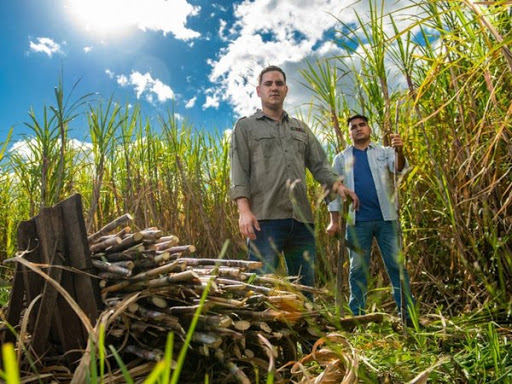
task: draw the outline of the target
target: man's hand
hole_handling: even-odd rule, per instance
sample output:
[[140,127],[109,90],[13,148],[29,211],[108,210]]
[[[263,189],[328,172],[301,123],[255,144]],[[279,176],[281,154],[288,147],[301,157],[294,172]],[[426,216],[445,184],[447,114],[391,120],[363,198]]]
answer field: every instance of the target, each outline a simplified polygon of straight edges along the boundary
[[392,147],[399,153],[401,153],[403,148],[403,141],[400,135],[396,133],[397,134],[390,134],[391,144]]
[[398,172],[402,171],[405,165],[405,158],[403,152],[403,142],[401,136],[398,134],[392,134],[390,135],[391,141],[391,145],[395,150],[397,155],[396,158],[395,171]]
[[347,200],[351,200],[353,204],[351,209],[357,211],[359,208],[359,200],[355,192],[345,187],[342,183],[338,181],[338,182],[335,183],[334,188],[337,194],[339,194],[343,202],[343,203],[347,203]]
[[260,227],[258,222],[256,218],[250,209],[249,202],[247,198],[240,198],[236,200],[239,212],[239,229],[243,237],[248,238],[252,240],[256,240],[256,236],[255,229],[260,232]]

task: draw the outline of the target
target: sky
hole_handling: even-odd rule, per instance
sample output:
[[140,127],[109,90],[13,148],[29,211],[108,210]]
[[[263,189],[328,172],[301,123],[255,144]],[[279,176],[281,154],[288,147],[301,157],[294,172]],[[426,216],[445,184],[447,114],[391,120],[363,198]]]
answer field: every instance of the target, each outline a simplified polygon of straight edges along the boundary
[[[289,90],[285,108],[291,112],[311,101],[311,94],[304,85],[299,70],[319,58],[341,54],[342,50],[332,43],[339,20],[348,23],[355,21],[356,12],[364,16],[368,1],[326,0],[255,0],[251,1],[169,0],[4,0],[0,2],[0,24],[4,32],[0,35],[0,143],[5,141],[8,130],[14,126],[12,141],[17,141],[30,132],[24,123],[30,121],[28,113],[31,109],[42,120],[44,106],[55,105],[54,89],[62,78],[65,94],[69,94],[76,83],[71,99],[75,100],[88,93],[95,93],[97,99],[106,101],[111,97],[122,105],[140,104],[145,117],[152,120],[172,109],[181,121],[187,122],[197,129],[223,131],[231,128],[239,117],[251,114],[261,105],[255,90],[258,72],[269,64],[281,66],[287,74]],[[85,123],[79,119],[70,125],[70,137],[88,141]]]

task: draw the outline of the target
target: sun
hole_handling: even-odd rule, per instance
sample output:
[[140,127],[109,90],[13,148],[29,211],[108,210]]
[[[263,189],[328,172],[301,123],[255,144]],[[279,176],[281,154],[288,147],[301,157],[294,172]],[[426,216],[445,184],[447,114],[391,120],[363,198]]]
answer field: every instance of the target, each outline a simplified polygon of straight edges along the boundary
[[77,26],[85,28],[88,32],[102,36],[117,36],[125,34],[128,30],[136,25],[136,12],[133,1],[119,0],[67,0],[67,7],[71,15],[76,21]]

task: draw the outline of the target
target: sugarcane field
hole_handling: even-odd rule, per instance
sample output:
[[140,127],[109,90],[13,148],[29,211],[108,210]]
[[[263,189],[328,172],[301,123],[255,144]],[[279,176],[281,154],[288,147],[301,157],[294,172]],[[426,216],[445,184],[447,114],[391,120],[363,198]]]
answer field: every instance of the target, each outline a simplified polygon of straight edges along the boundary
[[[42,57],[60,69],[49,79],[44,65],[37,65],[50,83],[37,105],[30,96],[7,107],[14,115],[21,106],[24,120],[0,125],[0,383],[289,384],[421,384],[512,383],[512,2],[440,1],[296,2],[259,0],[226,2],[196,0],[107,2],[56,0],[56,9],[38,37],[34,13],[41,5],[0,5],[0,19],[8,28],[24,14],[31,15],[19,25],[27,51],[11,49],[9,54],[35,66]],[[2,87],[18,82],[9,61],[0,65]],[[93,68],[117,90],[108,94],[90,74]],[[80,34],[70,29],[68,19],[88,26]],[[60,41],[52,41],[52,31],[65,33]],[[112,11],[101,24],[98,15]],[[209,82],[198,82],[200,71]]]

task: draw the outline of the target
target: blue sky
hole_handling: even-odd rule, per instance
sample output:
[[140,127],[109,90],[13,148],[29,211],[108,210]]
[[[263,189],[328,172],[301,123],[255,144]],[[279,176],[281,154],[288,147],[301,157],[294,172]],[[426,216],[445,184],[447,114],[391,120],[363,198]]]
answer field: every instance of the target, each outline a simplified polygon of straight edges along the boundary
[[[335,16],[348,23],[355,18],[354,10],[364,15],[366,1],[353,3],[342,0],[256,0],[252,1],[166,0],[5,0],[0,2],[0,24],[3,28],[0,44],[3,53],[0,63],[0,143],[4,141],[9,127],[14,126],[14,140],[20,140],[28,131],[23,123],[30,120],[27,113],[32,107],[37,117],[42,117],[43,107],[54,104],[54,89],[63,73],[64,89],[68,92],[80,80],[74,95],[78,97],[90,92],[105,100],[112,96],[122,104],[140,104],[146,117],[153,118],[173,107],[179,118],[189,122],[196,128],[222,131],[231,128],[238,117],[251,113],[260,105],[254,90],[257,74],[267,64],[281,65],[288,74],[290,90],[285,107],[290,111],[312,99],[305,86],[300,85],[301,78],[298,71],[309,60],[342,53],[331,41],[337,24]],[[70,126],[72,137],[88,141],[83,122],[78,121]]]

